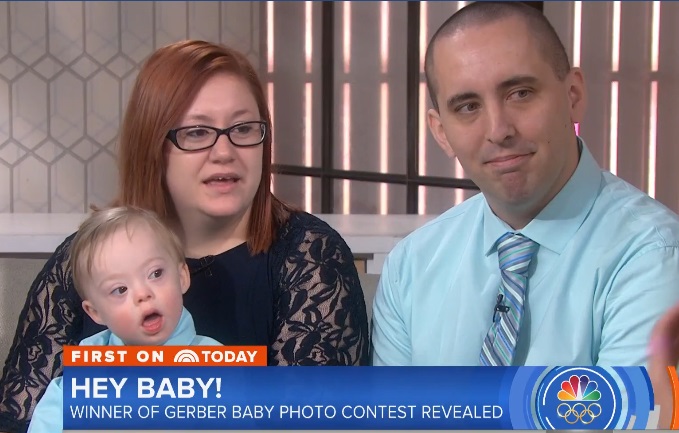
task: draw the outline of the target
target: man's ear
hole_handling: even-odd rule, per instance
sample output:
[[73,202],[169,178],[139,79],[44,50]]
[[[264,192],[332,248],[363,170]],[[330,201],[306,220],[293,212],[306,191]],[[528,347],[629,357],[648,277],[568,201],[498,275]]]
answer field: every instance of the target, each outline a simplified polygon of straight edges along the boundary
[[572,68],[567,77],[566,77],[568,89],[569,106],[571,121],[573,123],[579,123],[583,120],[586,107],[587,98],[584,77],[580,68]]
[[186,293],[190,285],[190,273],[187,264],[183,262],[179,265],[179,269],[178,269],[181,288],[182,294]]
[[444,131],[439,112],[433,108],[428,110],[427,115],[428,125],[431,132],[434,138],[439,146],[446,154],[451,159],[455,158],[455,154],[452,148],[449,143]]
[[83,302],[82,300],[82,306],[84,310],[91,318],[94,322],[100,325],[105,325],[101,317],[96,309],[92,303],[88,300],[84,300]]

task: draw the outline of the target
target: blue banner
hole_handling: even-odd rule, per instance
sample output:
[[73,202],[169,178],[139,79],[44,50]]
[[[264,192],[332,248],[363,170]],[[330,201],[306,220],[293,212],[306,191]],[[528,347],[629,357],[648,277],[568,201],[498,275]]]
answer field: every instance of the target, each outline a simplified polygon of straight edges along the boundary
[[617,429],[654,427],[653,394],[644,368],[547,367],[361,367],[306,367],[284,368],[248,367],[66,367],[64,371],[64,430],[129,429],[179,430],[236,429],[276,430],[281,429],[494,429]]

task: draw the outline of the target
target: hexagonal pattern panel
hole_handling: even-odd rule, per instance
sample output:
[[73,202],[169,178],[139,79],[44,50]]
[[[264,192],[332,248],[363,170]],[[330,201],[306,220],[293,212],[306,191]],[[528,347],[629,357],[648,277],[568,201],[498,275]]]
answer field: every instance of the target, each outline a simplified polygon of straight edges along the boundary
[[87,117],[86,129],[87,135],[100,143],[106,143],[115,137],[118,131],[119,119],[119,82],[112,74],[105,71],[100,71],[87,84],[87,105],[86,109]]
[[156,9],[156,46],[161,47],[175,41],[187,38],[187,7],[185,2],[168,2],[161,7]]
[[106,65],[107,69],[115,74],[117,78],[122,78],[128,75],[136,66],[134,62],[123,55],[120,55],[116,57]]
[[88,78],[94,73],[100,69],[99,65],[92,59],[88,55],[84,54],[79,56],[77,60],[72,64],[72,70],[77,73],[80,77],[84,78]]
[[189,34],[189,38],[194,39],[198,39],[212,41],[218,41],[220,38],[220,12],[221,2],[190,2],[188,11],[189,27],[188,25]]
[[85,186],[82,181],[84,177],[85,168],[81,162],[73,156],[66,154],[51,165],[50,181],[52,188],[50,199],[51,211],[53,212],[76,213],[81,212],[85,201]]
[[48,169],[47,165],[34,156],[29,155],[16,165],[13,172],[13,206],[15,212],[48,212],[49,187],[48,176]]
[[105,63],[112,58],[119,52],[118,39],[119,28],[118,27],[118,6],[116,2],[85,2],[86,13],[85,40],[85,50],[89,55],[101,64]]
[[10,80],[12,80],[18,76],[18,75],[27,70],[27,68],[23,65],[16,59],[12,57],[8,57],[1,61],[0,62],[0,77]]
[[40,159],[48,164],[50,164],[56,160],[64,151],[63,147],[61,145],[57,144],[50,140],[48,140],[43,143],[39,145],[39,147],[35,149],[34,154],[40,157]]
[[48,80],[54,77],[55,75],[63,70],[63,65],[52,56],[45,56],[34,66],[33,70],[37,72],[44,79]]
[[10,136],[10,112],[9,85],[7,82],[0,77],[0,147]]
[[109,153],[101,152],[94,157],[87,165],[87,174],[86,172],[88,195],[88,201],[87,205],[105,206],[114,198],[117,185],[118,176],[114,158]]
[[11,189],[11,168],[0,162],[0,212],[6,213],[11,211],[11,202],[12,198]]
[[225,3],[221,2],[10,2],[0,1],[0,212],[85,212],[90,204],[105,205],[115,196],[117,185],[117,168],[115,162],[118,128],[135,78],[142,63],[155,48],[187,37],[218,41],[242,50],[258,65],[259,51],[259,17],[264,3],[250,2]]
[[26,150],[15,142],[10,141],[5,144],[0,146],[0,159],[4,162],[10,165],[13,165],[19,161],[20,161],[23,156],[27,154]]
[[121,2],[121,47],[122,53],[126,55],[138,64],[141,64],[146,57],[153,49],[154,29],[148,24],[153,22],[154,10],[152,2],[144,2],[128,1],[126,2]]
[[84,48],[82,3],[78,2],[48,2],[48,24],[49,52],[61,61],[67,64],[73,62],[82,53]]
[[135,68],[135,71],[131,72],[127,77],[123,79],[121,84],[122,96],[121,107],[123,113],[126,107],[129,101],[129,97],[133,89],[134,83],[139,71],[139,68]]
[[10,2],[9,7],[10,11],[9,18],[10,28],[11,54],[24,63],[30,66],[39,59],[46,53],[47,43],[46,37],[47,31],[45,24],[47,11],[46,2]]
[[[252,56],[253,53],[258,53],[259,41],[259,28],[258,24],[260,14],[258,10],[254,9],[246,2],[225,2],[221,4],[222,6],[222,21],[223,25],[222,38],[222,42],[231,46],[246,54],[251,61],[258,56]],[[255,67],[259,66],[255,63]]]
[[83,116],[85,88],[84,83],[69,71],[65,71],[50,84],[50,135],[58,142],[67,147],[69,147],[76,143],[84,134]]
[[48,108],[47,99],[47,85],[45,81],[31,71],[29,71],[13,83],[12,88],[12,127],[13,137],[23,146],[33,150],[47,135],[47,114]]
[[[5,1],[0,1],[0,29],[9,29],[9,22],[8,18],[9,14],[9,2]],[[0,37],[0,59],[4,57],[9,51],[9,38],[5,37]]]

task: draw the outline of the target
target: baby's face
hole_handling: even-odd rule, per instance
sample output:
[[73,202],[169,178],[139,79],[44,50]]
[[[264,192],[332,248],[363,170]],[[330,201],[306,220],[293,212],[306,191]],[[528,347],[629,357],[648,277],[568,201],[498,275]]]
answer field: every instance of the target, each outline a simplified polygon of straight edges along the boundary
[[189,287],[189,273],[185,262],[178,263],[176,258],[169,252],[164,243],[146,223],[137,223],[126,228],[121,228],[97,247],[91,273],[82,279],[87,299],[83,303],[83,307],[95,322],[106,326],[128,345],[160,345],[166,342],[176,327],[180,318],[183,304],[182,296]]

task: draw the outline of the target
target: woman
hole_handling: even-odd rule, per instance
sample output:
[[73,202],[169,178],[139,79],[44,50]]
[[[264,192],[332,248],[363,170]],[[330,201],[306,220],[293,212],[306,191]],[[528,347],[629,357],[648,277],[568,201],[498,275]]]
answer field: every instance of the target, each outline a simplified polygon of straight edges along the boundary
[[[116,204],[138,206],[155,211],[169,223],[183,239],[192,284],[184,298],[185,306],[192,313],[198,334],[209,336],[227,345],[267,345],[269,365],[365,365],[368,361],[368,337],[366,307],[352,255],[342,238],[325,223],[311,215],[291,209],[271,194],[271,143],[270,116],[263,88],[253,68],[242,54],[228,48],[201,41],[182,41],[157,50],[143,65],[131,94],[121,131],[119,154],[120,186]],[[24,431],[36,403],[50,380],[61,373],[61,349],[101,330],[83,312],[66,265],[72,235],[58,248],[33,283],[0,382],[0,431]]]

